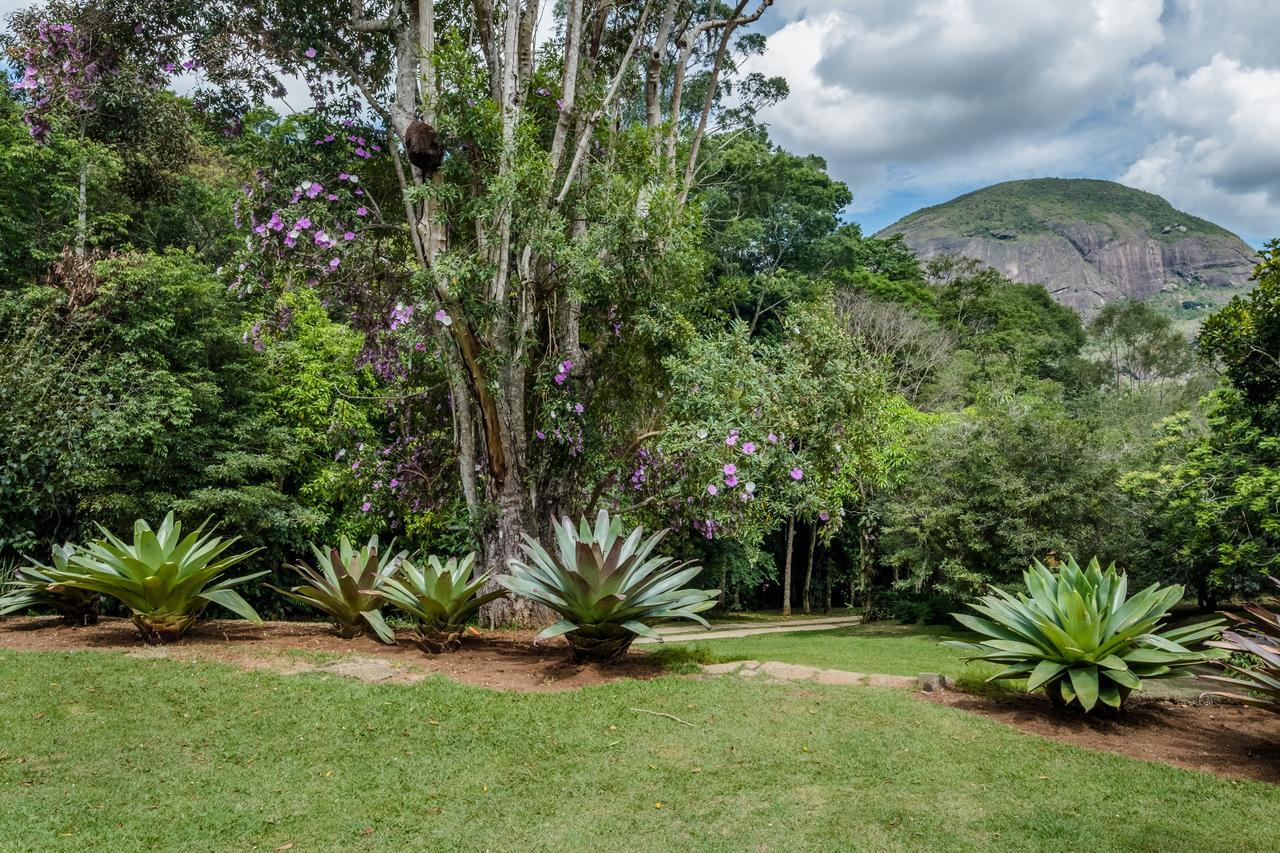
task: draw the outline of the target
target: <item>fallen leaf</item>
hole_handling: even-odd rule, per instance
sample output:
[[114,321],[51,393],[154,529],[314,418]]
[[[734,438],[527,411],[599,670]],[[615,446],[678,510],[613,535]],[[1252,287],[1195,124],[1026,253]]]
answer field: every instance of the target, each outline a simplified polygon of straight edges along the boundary
[[275,848],[275,853],[283,853],[281,852],[293,849],[295,845],[290,841]]

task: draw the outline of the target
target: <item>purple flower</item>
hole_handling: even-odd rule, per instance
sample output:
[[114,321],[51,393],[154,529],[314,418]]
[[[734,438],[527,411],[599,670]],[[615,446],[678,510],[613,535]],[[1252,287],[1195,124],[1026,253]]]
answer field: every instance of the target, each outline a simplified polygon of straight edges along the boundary
[[400,481],[394,478],[389,481],[389,487],[394,489],[399,486]]
[[737,477],[733,475],[728,475],[725,480],[725,485],[730,488],[736,487],[739,481]]
[[795,481],[799,481],[803,479],[804,474],[802,469],[798,467],[790,469],[790,474],[791,478]]
[[434,318],[440,323],[446,326],[450,326],[452,324],[452,320],[448,313],[445,310],[441,309],[435,313]]
[[757,447],[751,442],[745,442],[741,448],[741,452],[746,455],[750,455],[754,453]]
[[362,217],[367,216],[369,211],[366,207],[362,206],[356,209],[356,215]]
[[723,473],[728,476],[736,474],[737,470],[736,466],[731,463],[723,466]]
[[583,404],[579,403],[575,403],[574,408],[575,413],[580,414],[584,413],[584,408]]
[[536,437],[540,440],[545,440],[546,436],[541,430],[536,430],[535,428],[535,433]]
[[778,436],[771,432],[767,438],[770,444],[775,444],[778,442]]
[[567,375],[562,372],[558,373],[554,376],[554,381],[559,385],[563,385],[567,379]]
[[361,511],[366,513],[370,511],[372,507],[370,502],[366,501],[361,506]]
[[316,49],[313,47],[308,47],[304,52],[305,57],[310,59],[316,57],[317,53]]
[[352,241],[356,238],[356,234],[351,231],[346,231],[343,236],[344,241]]
[[824,522],[828,521],[830,517],[828,511],[824,510],[819,513],[819,519]]
[[733,446],[737,444],[738,439],[738,435],[735,431],[726,437],[725,442],[726,446]]
[[337,269],[340,264],[340,259],[336,257],[330,260],[329,265],[331,269]]
[[312,221],[307,217],[302,217],[295,223],[295,228],[302,229],[306,229],[311,227]]
[[709,484],[707,487],[707,491],[709,495],[715,496],[718,492],[718,487],[714,484]]

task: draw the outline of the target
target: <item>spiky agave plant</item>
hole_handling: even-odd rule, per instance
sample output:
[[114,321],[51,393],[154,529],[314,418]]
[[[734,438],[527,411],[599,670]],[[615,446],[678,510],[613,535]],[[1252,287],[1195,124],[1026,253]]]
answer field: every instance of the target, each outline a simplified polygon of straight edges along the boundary
[[1089,713],[1099,703],[1117,710],[1132,691],[1141,689],[1142,679],[1165,677],[1219,656],[1213,652],[1189,648],[1218,634],[1221,624],[1217,619],[1165,631],[1162,624],[1172,606],[1182,598],[1182,587],[1153,585],[1129,597],[1127,593],[1127,577],[1112,565],[1104,573],[1095,557],[1083,571],[1070,556],[1055,574],[1037,561],[1024,575],[1027,592],[1013,595],[998,589],[970,607],[988,618],[953,613],[959,622],[986,638],[976,642],[949,641],[944,644],[972,653],[966,660],[982,660],[1006,667],[987,680],[1027,678],[1026,690],[1043,689],[1055,705],[1078,707]]
[[459,560],[453,556],[443,562],[433,554],[421,565],[409,560],[404,561],[395,577],[389,578],[377,593],[381,598],[417,622],[416,640],[424,650],[434,653],[452,651],[460,646],[467,621],[480,607],[507,594],[505,588],[481,594],[489,579],[489,572],[472,577],[472,569],[476,555],[472,553]]
[[267,574],[263,572],[217,581],[227,569],[248,558],[259,549],[223,556],[239,538],[224,539],[204,532],[206,522],[183,538],[182,527],[171,511],[155,531],[143,520],[135,521],[132,544],[121,540],[99,525],[103,537],[73,551],[65,570],[58,574],[58,586],[96,592],[116,598],[132,611],[132,619],[147,642],[169,642],[181,637],[210,603],[217,604],[253,622],[261,624],[261,618],[232,587]]
[[[1225,660],[1218,662],[1229,675],[1200,675],[1202,679],[1235,688],[1230,691],[1210,691],[1204,695],[1220,696],[1280,714],[1280,613],[1268,609],[1255,602],[1244,606],[1244,614],[1228,612],[1224,614],[1235,623],[1234,630],[1225,631],[1221,639],[1210,644],[1229,653],[1241,653],[1254,656],[1258,661],[1254,666],[1246,668]],[[1269,577],[1270,583],[1280,589],[1280,579]]]
[[308,583],[287,589],[269,587],[284,595],[314,607],[330,617],[339,636],[348,639],[370,630],[379,640],[388,644],[396,643],[394,633],[380,613],[381,600],[377,594],[384,583],[396,570],[407,555],[406,550],[389,557],[379,554],[379,538],[374,534],[364,548],[354,548],[347,537],[341,537],[337,546],[324,550],[312,544],[318,570],[303,562],[289,566]]
[[539,639],[565,635],[575,661],[611,662],[624,655],[636,636],[662,639],[652,626],[669,619],[684,618],[711,627],[699,613],[712,608],[720,591],[684,588],[702,569],[691,561],[677,562],[674,558],[651,555],[667,531],[643,539],[643,528],[637,527],[624,539],[621,519],[600,511],[593,529],[584,517],[576,530],[567,516],[554,525],[558,551],[554,556],[527,534],[522,548],[528,560],[510,560],[511,574],[497,578],[497,582],[513,592],[545,605],[563,618],[540,633]]
[[0,596],[0,617],[29,609],[51,609],[60,615],[67,624],[90,625],[97,623],[100,613],[101,597],[97,592],[69,587],[58,583],[75,548],[68,543],[62,546],[54,545],[51,554],[51,565],[43,565],[32,560],[30,565],[17,568],[11,581],[6,585],[4,594]]

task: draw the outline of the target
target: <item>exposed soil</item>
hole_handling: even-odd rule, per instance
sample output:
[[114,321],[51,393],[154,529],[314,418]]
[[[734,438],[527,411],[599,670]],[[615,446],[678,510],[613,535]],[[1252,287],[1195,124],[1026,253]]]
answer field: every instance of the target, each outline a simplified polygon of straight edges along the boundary
[[433,674],[441,674],[461,682],[493,689],[538,692],[568,690],[629,678],[651,678],[661,673],[662,667],[642,652],[633,650],[623,661],[604,667],[569,663],[563,638],[534,645],[534,632],[490,631],[467,637],[461,650],[443,655],[429,655],[412,642],[410,631],[398,632],[399,645],[388,646],[367,637],[341,640],[326,623],[269,622],[261,626],[238,620],[200,622],[179,642],[161,646],[145,645],[129,619],[103,618],[96,626],[68,626],[56,617],[10,618],[0,622],[0,648],[24,651],[121,651],[138,657],[217,661],[249,669],[266,669],[282,673],[325,672],[375,683],[411,684]]
[[1280,716],[1242,705],[1217,703],[1197,704],[1154,699],[1131,699],[1120,714],[1111,719],[1055,709],[1043,694],[993,697],[947,691],[917,694],[920,698],[969,711],[1031,733],[1067,743],[1224,776],[1254,779],[1280,785]]

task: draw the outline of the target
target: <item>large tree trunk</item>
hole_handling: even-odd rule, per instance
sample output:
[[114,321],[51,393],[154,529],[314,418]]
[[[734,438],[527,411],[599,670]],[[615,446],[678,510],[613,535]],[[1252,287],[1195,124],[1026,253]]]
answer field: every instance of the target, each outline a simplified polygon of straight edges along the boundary
[[[496,574],[509,573],[509,560],[522,559],[524,555],[520,548],[522,534],[533,530],[533,508],[525,491],[519,483],[508,483],[498,498],[496,516],[491,523],[484,526],[482,534],[483,559],[486,568]],[[551,622],[551,616],[546,608],[523,597],[509,595],[484,606],[481,616],[482,621],[488,628],[515,627],[538,627]]]
[[792,562],[795,528],[795,519],[793,515],[788,522],[786,545],[786,553],[784,562],[782,614],[789,617],[792,613],[791,602],[792,574]]

